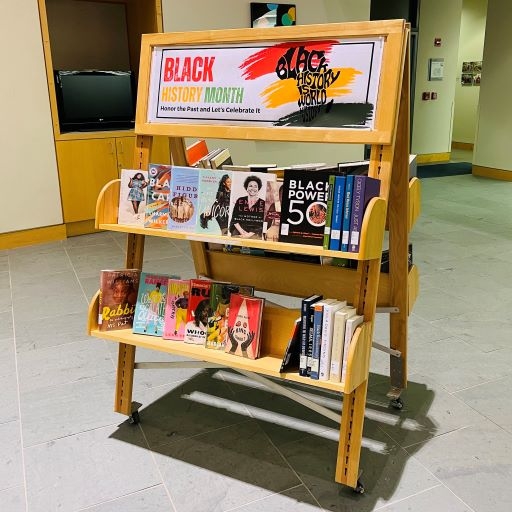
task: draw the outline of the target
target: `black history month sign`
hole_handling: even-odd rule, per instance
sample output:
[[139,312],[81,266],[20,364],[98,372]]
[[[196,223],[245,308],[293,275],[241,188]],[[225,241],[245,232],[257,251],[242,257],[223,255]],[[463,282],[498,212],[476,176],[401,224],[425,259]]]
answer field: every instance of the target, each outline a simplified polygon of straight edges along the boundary
[[299,41],[259,45],[236,45],[177,47],[154,47],[152,55],[148,123],[182,123],[263,126],[302,126],[373,129],[382,57],[383,38]]

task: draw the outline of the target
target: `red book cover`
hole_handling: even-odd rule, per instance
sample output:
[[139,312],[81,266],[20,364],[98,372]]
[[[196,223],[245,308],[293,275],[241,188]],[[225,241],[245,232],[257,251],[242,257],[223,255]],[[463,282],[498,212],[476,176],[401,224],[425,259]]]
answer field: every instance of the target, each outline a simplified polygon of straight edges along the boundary
[[188,304],[190,292],[190,280],[169,279],[168,290],[165,313],[163,339],[184,340],[185,328],[187,321]]
[[212,282],[208,280],[198,279],[190,279],[190,293],[188,302],[187,319],[187,323],[185,329],[184,341],[187,343],[206,345],[208,319],[211,315],[212,310],[210,304],[210,290]]
[[236,293],[231,295],[228,319],[228,336],[225,351],[230,353],[251,359],[255,359],[259,357],[260,344],[261,338],[261,326],[264,303],[264,298],[246,296]]
[[106,331],[132,328],[139,285],[140,275],[140,271],[136,269],[122,269],[120,270],[102,270],[100,276],[100,287],[98,317],[98,326],[101,331]]

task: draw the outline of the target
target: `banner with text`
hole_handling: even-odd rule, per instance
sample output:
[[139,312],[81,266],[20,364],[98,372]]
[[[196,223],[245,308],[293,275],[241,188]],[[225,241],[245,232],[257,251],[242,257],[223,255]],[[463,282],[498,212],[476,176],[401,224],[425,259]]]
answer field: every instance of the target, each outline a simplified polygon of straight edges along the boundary
[[382,38],[290,42],[260,45],[237,45],[178,47],[155,47],[152,54],[148,123],[185,123],[260,126],[306,126],[332,128],[352,128],[373,129],[379,82],[383,42]]

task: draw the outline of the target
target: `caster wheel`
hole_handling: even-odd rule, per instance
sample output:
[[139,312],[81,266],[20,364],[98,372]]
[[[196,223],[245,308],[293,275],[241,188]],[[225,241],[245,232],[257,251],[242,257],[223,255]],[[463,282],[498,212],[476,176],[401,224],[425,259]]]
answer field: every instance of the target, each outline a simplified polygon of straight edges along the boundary
[[398,398],[391,400],[390,403],[391,407],[395,408],[395,409],[399,410],[403,409],[404,405],[404,404],[401,398],[399,396]]
[[129,423],[135,425],[139,423],[140,423],[140,417],[138,411],[134,411],[129,417]]
[[357,494],[364,494],[365,490],[365,489],[361,481],[359,480],[358,479],[356,487],[354,488],[354,492]]

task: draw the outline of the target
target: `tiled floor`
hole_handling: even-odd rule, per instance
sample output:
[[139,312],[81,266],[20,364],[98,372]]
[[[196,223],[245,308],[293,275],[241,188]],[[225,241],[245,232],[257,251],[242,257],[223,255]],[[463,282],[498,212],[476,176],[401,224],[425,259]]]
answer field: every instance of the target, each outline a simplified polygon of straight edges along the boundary
[[[112,411],[117,344],[86,337],[85,330],[86,305],[97,287],[99,269],[123,265],[123,237],[104,233],[0,253],[0,511],[71,512],[86,510],[92,512],[328,511],[443,512],[509,512],[512,508],[512,357],[511,333],[512,283],[509,264],[512,258],[512,184],[464,176],[423,179],[423,213],[413,232],[414,258],[421,272],[421,292],[410,319],[409,388],[403,395],[406,407],[400,412],[386,406],[388,356],[374,350],[361,463],[366,493],[360,497],[333,482],[338,425],[254,385],[244,377],[227,370],[136,370],[134,399],[142,403],[141,424],[133,426]],[[187,244],[149,238],[146,270],[194,275]],[[387,316],[379,315],[375,339],[386,342]],[[340,407],[336,399],[330,394],[315,395],[324,406]],[[136,359],[144,361],[166,358],[140,349]]]

